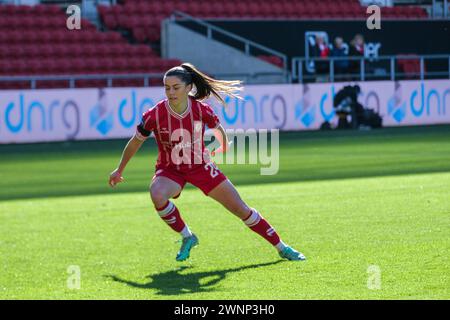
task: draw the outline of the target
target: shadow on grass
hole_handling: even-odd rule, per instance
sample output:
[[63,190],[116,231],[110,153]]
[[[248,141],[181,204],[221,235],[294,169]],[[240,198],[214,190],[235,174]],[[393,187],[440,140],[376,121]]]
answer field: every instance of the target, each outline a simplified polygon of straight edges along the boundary
[[205,272],[183,273],[186,269],[187,271],[193,268],[188,266],[183,266],[174,270],[164,272],[147,276],[150,281],[145,283],[134,282],[134,281],[123,279],[115,275],[106,275],[105,277],[117,282],[122,283],[134,288],[143,289],[155,289],[157,295],[163,295],[167,296],[206,292],[210,292],[214,291],[214,286],[226,278],[227,274],[235,272],[239,272],[248,269],[253,269],[277,264],[285,260],[277,260],[277,261],[259,264],[256,264],[234,268]]

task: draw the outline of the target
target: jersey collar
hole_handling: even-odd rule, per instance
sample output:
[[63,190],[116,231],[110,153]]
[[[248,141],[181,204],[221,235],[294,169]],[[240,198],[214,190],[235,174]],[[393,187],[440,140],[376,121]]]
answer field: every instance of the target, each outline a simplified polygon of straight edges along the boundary
[[165,103],[165,105],[170,114],[176,117],[181,119],[185,117],[190,112],[191,108],[191,99],[192,98],[188,97],[188,105],[185,111],[181,114],[180,114],[175,111],[170,107],[169,100],[167,99]]

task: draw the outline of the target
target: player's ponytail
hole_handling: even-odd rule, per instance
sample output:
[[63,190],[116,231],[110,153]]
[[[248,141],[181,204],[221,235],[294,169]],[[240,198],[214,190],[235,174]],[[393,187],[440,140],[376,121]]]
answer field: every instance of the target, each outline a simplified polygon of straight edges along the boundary
[[179,67],[173,68],[167,72],[165,76],[178,76],[187,84],[194,84],[196,89],[194,98],[198,100],[203,100],[208,98],[212,94],[221,103],[225,105],[224,99],[221,94],[232,97],[243,99],[239,96],[238,92],[243,90],[242,86],[242,81],[238,80],[227,81],[214,79],[199,71],[196,67],[189,63],[184,63]]

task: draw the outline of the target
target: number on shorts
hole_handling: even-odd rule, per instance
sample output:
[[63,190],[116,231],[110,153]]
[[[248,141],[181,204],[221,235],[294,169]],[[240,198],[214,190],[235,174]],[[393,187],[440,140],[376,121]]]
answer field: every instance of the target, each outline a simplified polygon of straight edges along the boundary
[[204,168],[206,169],[204,170],[210,170],[210,174],[212,178],[214,178],[218,176],[220,172],[219,170],[214,163],[210,162],[206,164],[205,164]]

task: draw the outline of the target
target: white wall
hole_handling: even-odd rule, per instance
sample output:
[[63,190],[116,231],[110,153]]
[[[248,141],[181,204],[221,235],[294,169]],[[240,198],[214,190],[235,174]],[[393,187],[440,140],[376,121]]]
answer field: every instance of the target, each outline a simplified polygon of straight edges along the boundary
[[[0,91],[0,143],[16,143],[95,139],[126,138],[133,134],[136,126],[140,121],[142,113],[164,97],[163,87],[145,88],[78,89],[46,90],[22,90]],[[333,95],[347,83],[333,84],[257,85],[247,86],[242,94],[245,100],[227,99],[228,105],[226,109],[214,101],[210,101],[225,128],[299,130],[316,130],[326,120],[333,122],[335,118],[332,103]],[[366,82],[359,83],[363,92],[358,100],[365,106],[379,111],[383,118],[383,125],[390,126],[439,124],[450,124],[450,80],[431,80],[430,81]]]

